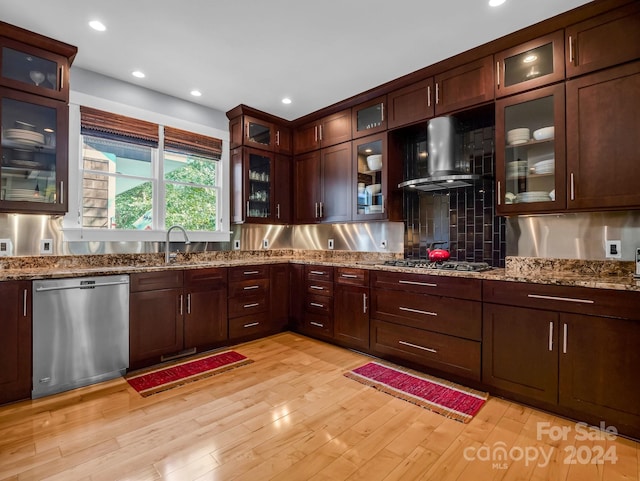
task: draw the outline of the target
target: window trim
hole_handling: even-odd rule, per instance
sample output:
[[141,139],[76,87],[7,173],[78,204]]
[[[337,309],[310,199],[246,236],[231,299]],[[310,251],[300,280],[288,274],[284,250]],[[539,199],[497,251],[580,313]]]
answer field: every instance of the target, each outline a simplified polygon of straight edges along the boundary
[[[214,232],[189,231],[189,239],[195,242],[229,242],[231,236],[229,220],[230,210],[230,177],[229,132],[161,114],[82,93],[72,91],[70,95],[69,114],[69,209],[62,221],[62,230],[65,241],[74,241],[165,242],[166,230],[128,230],[85,228],[81,226],[82,184],[82,140],[80,132],[80,105],[159,124],[218,138],[222,140],[222,153],[219,167],[220,197],[223,201],[219,207],[219,230]],[[158,209],[159,197],[154,196],[154,208]],[[160,162],[156,162],[156,169],[160,169]],[[161,184],[165,180],[157,177]],[[158,177],[159,173],[154,171],[154,175]]]

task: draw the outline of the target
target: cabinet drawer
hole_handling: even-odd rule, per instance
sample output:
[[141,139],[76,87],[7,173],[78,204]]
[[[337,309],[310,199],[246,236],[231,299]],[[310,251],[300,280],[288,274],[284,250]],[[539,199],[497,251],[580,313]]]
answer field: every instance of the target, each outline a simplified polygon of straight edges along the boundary
[[305,278],[311,280],[328,281],[333,282],[333,277],[334,271],[333,267],[317,266],[305,266]]
[[229,332],[229,338],[233,339],[236,338],[240,338],[266,332],[268,332],[270,328],[268,321],[266,312],[265,312],[252,315],[234,318],[228,320]]
[[371,345],[374,352],[382,357],[391,356],[461,376],[469,379],[480,380],[481,353],[481,343],[413,328],[387,323],[383,321],[373,320]]
[[248,266],[234,267],[229,269],[229,282],[236,281],[251,279],[262,279],[260,278],[268,279],[269,275],[269,265],[262,265],[258,266],[252,265],[254,266]]
[[267,297],[264,295],[255,295],[251,296],[245,296],[230,298],[228,302],[228,314],[229,318],[251,315],[252,314],[264,312],[267,310]]
[[167,270],[165,271],[139,273],[134,273],[130,275],[130,292],[136,292],[177,288],[182,288],[183,284],[183,270]]
[[227,268],[206,268],[204,269],[189,269],[184,271],[184,285],[187,287],[205,287],[213,289],[221,289],[227,286]]
[[371,287],[409,292],[420,293],[464,299],[477,300],[481,300],[482,285],[480,279],[474,279],[466,277],[430,275],[426,274],[399,273],[376,271],[372,271],[371,276]]
[[640,292],[605,289],[538,284],[518,282],[488,281],[483,281],[483,301],[491,303],[535,308],[559,312],[568,312],[589,315],[597,315],[633,319],[640,319]]
[[305,311],[308,312],[326,315],[330,315],[332,313],[333,303],[333,299],[329,297],[318,295],[307,294],[305,297]]
[[269,289],[269,279],[247,279],[249,280],[236,281],[229,283],[229,297],[253,295],[266,295]]
[[368,287],[369,283],[369,271],[361,269],[349,268],[341,268],[336,268],[336,283],[344,285],[352,285],[359,286]]
[[371,317],[393,323],[442,333],[475,340],[481,340],[482,330],[482,304],[476,301],[462,300],[426,295],[417,295],[412,293],[382,290],[374,290],[372,294]]
[[306,291],[308,294],[315,295],[327,296],[329,297],[333,296],[333,284],[332,282],[313,280],[306,280]]
[[307,313],[305,316],[304,326],[306,331],[311,335],[317,335],[327,337],[333,337],[333,323],[330,316],[313,313]]

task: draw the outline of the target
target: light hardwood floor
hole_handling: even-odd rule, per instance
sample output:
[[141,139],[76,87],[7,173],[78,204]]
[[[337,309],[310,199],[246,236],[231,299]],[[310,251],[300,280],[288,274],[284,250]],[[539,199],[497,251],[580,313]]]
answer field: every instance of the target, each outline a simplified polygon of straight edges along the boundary
[[[290,333],[286,333],[233,347],[255,363],[143,399],[121,379],[41,399],[0,407],[0,480],[112,481],[117,480],[333,480],[534,480],[590,481],[639,480],[640,444],[619,437],[614,440],[580,440],[573,422],[497,398],[491,398],[468,425],[453,421],[344,377],[343,373],[370,360],[366,356]],[[563,440],[538,432],[540,423],[566,428],[567,434]],[[581,464],[602,452],[616,453],[617,461],[600,464]],[[502,462],[486,460],[503,447],[508,457]],[[576,464],[565,464],[574,449]],[[541,452],[552,459],[545,465]],[[532,460],[519,459],[528,453]]]

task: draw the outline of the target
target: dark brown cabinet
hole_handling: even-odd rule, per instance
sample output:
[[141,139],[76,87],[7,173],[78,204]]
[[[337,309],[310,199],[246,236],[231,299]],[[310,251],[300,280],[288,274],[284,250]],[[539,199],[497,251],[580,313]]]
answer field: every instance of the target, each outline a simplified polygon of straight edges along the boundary
[[195,352],[213,347],[226,341],[227,337],[226,299],[227,295],[226,268],[208,268],[188,271],[174,270],[131,274],[130,290],[130,370],[157,363],[170,358],[185,351]]
[[346,109],[312,122],[299,126],[294,130],[293,141],[293,146],[294,155],[302,154],[307,152],[334,145],[351,140],[352,131],[351,122],[351,109]]
[[353,207],[352,220],[378,220],[387,218],[388,178],[387,133],[383,133],[362,138],[352,141],[353,147],[353,183],[350,187]]
[[623,7],[570,26],[565,30],[567,60],[566,67],[566,74],[568,78],[573,77],[640,58],[640,3],[633,2]]
[[426,79],[388,94],[388,120],[387,124],[389,129],[395,128],[426,120],[435,115],[433,95],[435,91],[434,82],[433,78]]
[[352,138],[355,139],[387,130],[387,116],[385,111],[386,105],[386,95],[378,98],[371,100],[352,108],[352,118],[351,122],[352,128]]
[[435,114],[439,115],[459,110],[494,100],[494,93],[493,56],[488,56],[442,73],[435,76]]
[[495,89],[496,97],[502,97],[564,80],[564,68],[565,64],[564,51],[564,40],[563,31],[561,30],[499,53],[495,55],[496,67]]
[[289,309],[291,292],[290,273],[289,264],[276,264],[269,267],[270,278],[269,282],[270,300],[270,322],[272,330],[279,331],[285,329],[289,322]]
[[334,268],[325,266],[306,265],[304,272],[304,284],[305,288],[304,297],[304,303],[303,322],[301,328],[302,332],[311,336],[331,340],[334,334],[333,318],[334,308],[333,288]]
[[0,316],[0,328],[2,332],[0,339],[0,404],[30,398],[32,385],[31,371],[32,357],[31,283],[18,281],[0,282],[0,296],[3,306]]
[[370,305],[369,272],[361,269],[345,268],[340,267],[335,270],[334,305],[334,339],[337,343],[351,348],[369,350],[369,313]]
[[235,340],[259,337],[270,331],[271,327],[270,322],[269,302],[270,298],[270,274],[268,265],[249,265],[247,266],[234,267],[229,269],[229,292],[228,307],[229,339]]
[[351,141],[296,157],[294,173],[294,219],[296,223],[342,222],[351,220],[352,193],[352,186]]
[[305,281],[305,266],[302,264],[290,264],[289,268],[290,272],[290,300],[289,304],[290,328],[299,333],[304,327],[305,294],[306,290]]
[[283,125],[275,120],[271,121],[262,119],[249,115],[239,115],[242,110],[248,110],[245,106],[240,106],[229,112],[228,115],[238,115],[230,119],[230,145],[231,149],[243,146],[285,154],[291,154],[292,150],[292,139],[290,127]]
[[640,132],[640,61],[601,71],[566,82],[567,148],[567,173],[569,180],[569,187],[567,205],[569,209],[591,210],[640,208],[640,196],[638,168],[640,164],[640,151],[635,133]]

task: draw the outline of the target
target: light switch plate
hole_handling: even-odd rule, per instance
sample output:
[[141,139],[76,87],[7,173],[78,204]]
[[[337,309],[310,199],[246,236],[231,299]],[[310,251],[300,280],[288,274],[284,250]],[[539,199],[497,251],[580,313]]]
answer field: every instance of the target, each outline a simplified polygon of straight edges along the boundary
[[0,239],[0,256],[11,256],[13,253],[13,247],[11,239],[6,238],[4,239]]
[[383,249],[387,249],[388,246],[387,241],[388,240],[381,240],[380,244],[380,248]]
[[269,240],[267,239],[263,239],[263,247],[264,249],[268,249],[269,247]]
[[240,240],[234,240],[234,250],[240,250]]
[[605,257],[608,258],[622,258],[621,247],[621,240],[605,240],[605,248],[606,246]]
[[333,250],[334,248],[334,239],[328,239],[328,248],[329,250]]
[[51,239],[41,239],[40,244],[40,254],[52,254],[53,252],[53,240]]

